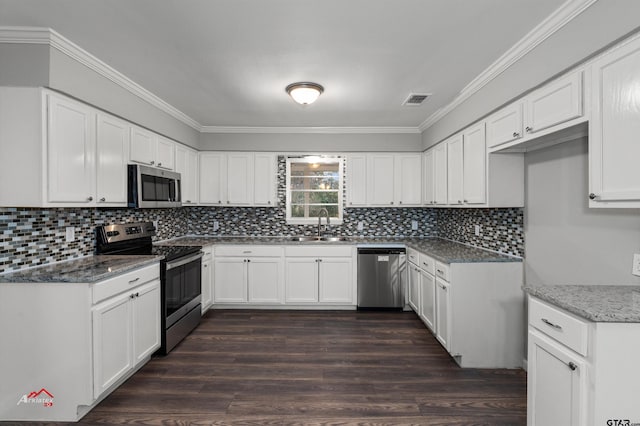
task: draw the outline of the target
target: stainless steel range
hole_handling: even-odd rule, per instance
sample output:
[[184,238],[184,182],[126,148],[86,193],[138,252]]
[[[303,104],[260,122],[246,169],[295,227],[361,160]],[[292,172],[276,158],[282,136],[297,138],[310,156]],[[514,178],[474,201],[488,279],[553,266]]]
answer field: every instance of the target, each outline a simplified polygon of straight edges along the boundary
[[96,228],[97,254],[110,255],[161,255],[165,258],[160,262],[161,282],[161,313],[162,335],[161,346],[157,353],[166,355],[185,337],[198,326],[201,316],[201,259],[203,255],[201,246],[161,246],[153,245],[152,238],[156,233],[152,222],[141,222],[100,226]]

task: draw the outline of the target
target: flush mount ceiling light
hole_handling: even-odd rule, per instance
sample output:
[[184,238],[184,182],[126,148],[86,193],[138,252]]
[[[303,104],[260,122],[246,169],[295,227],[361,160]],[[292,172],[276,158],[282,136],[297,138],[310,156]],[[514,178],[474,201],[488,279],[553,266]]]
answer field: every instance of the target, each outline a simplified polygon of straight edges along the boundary
[[324,89],[321,85],[316,83],[310,82],[296,82],[298,83],[293,83],[287,86],[285,90],[290,95],[293,100],[299,104],[304,105],[311,104],[317,100],[319,96],[323,93]]

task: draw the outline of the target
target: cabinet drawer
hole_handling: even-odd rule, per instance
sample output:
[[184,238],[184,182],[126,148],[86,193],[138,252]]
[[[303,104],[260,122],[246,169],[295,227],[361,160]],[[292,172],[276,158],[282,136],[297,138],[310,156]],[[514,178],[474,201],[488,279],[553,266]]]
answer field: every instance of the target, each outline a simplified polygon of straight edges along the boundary
[[449,265],[443,263],[436,260],[435,265],[435,275],[443,279],[448,282],[449,280],[450,282],[450,276]]
[[132,271],[97,283],[92,286],[92,300],[94,304],[125,291],[136,287],[140,285],[160,278],[160,273],[159,264],[155,264]]
[[308,246],[285,246],[285,255],[288,257],[352,257],[352,246],[328,246],[310,245]]
[[283,255],[283,248],[280,246],[275,246],[268,245],[264,246],[256,245],[220,245],[215,247],[214,251],[216,256],[252,257],[278,257]]
[[420,256],[419,252],[411,248],[407,248],[406,251],[408,261],[416,265],[420,265]]
[[588,323],[553,306],[534,298],[529,298],[529,324],[549,336],[573,350],[582,355],[587,357],[588,337]]
[[204,246],[202,247],[202,251],[204,255],[204,256],[211,255],[213,254],[214,246],[212,245],[208,245],[210,246]]
[[[420,253],[420,263],[419,265],[422,270],[433,275],[435,274],[435,265],[436,263],[434,259],[429,256],[422,253]],[[448,272],[447,274],[447,278],[446,278],[448,281]]]

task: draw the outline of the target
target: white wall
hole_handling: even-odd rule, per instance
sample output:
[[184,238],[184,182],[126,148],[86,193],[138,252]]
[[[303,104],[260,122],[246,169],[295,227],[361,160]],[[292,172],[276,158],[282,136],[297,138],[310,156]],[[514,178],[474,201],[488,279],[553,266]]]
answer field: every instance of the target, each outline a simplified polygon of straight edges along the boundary
[[525,222],[525,280],[527,284],[577,284],[581,285],[600,284],[640,284],[640,277],[631,276],[632,253],[640,253],[640,209],[589,209],[587,200],[588,192],[588,173],[587,140],[584,138],[525,154],[526,195]]
[[423,144],[424,150],[485,116],[496,109],[562,72],[582,62],[589,57],[628,34],[639,29],[640,0],[599,0],[561,29],[524,56],[500,75],[444,117],[423,132]]
[[30,44],[32,45],[4,43],[0,43],[0,86],[33,87],[47,86],[49,81],[49,47],[45,45]]
[[421,135],[417,133],[399,134],[319,134],[295,133],[275,134],[271,133],[253,134],[227,134],[203,133],[200,137],[200,150],[223,150],[293,152],[334,152],[383,151],[392,152],[396,151],[405,152],[422,151]]

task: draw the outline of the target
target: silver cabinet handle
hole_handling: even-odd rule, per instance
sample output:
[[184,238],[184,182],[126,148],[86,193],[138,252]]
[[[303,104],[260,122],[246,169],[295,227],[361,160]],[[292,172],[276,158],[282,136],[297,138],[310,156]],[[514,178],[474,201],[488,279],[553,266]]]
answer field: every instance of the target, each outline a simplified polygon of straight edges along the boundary
[[463,200],[464,203],[468,203],[468,200],[464,199],[466,200]]
[[191,203],[191,200],[186,200],[186,203]]
[[553,323],[545,318],[541,318],[541,321],[546,324],[553,328],[558,330],[562,330],[562,327],[559,325]]
[[596,194],[592,193],[589,194],[589,199],[591,200],[595,200],[597,198]]
[[571,362],[570,363],[569,361],[568,366],[572,371],[575,371],[577,369],[577,365],[575,363]]
[[513,137],[516,138],[520,136],[520,133],[516,132],[513,132]]
[[526,129],[525,127],[526,132],[531,132],[533,130],[532,127],[527,126]]
[[140,277],[139,277],[137,278],[136,278],[132,280],[131,280],[127,283],[132,284],[140,280]]
[[105,202],[107,200],[105,199],[107,198],[104,197],[100,198],[101,203],[102,202]]

